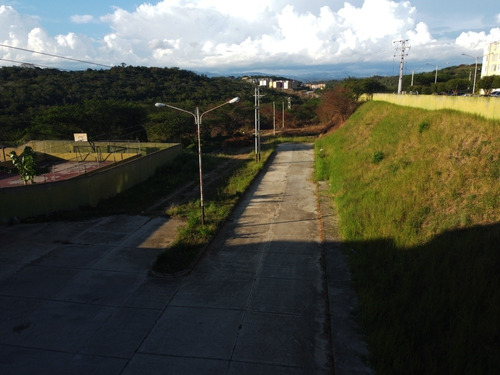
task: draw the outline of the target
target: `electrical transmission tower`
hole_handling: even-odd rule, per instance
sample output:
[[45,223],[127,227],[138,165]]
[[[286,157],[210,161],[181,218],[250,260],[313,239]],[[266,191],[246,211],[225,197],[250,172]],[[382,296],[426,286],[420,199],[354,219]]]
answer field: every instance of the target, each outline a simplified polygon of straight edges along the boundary
[[[393,44],[399,43],[399,45],[396,45],[396,53],[400,50],[400,62],[399,77],[398,90],[398,94],[402,94],[402,82],[403,78],[404,62],[405,57],[408,56],[407,49],[408,51],[411,47],[406,43],[410,40],[405,40],[394,41]],[[396,57],[395,53],[394,57]]]

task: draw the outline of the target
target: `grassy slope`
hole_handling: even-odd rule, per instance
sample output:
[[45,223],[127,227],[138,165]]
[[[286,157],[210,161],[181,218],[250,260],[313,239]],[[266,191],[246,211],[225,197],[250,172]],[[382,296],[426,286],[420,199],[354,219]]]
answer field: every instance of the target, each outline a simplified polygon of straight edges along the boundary
[[380,102],[367,102],[353,115],[344,127],[317,142],[317,179],[330,179],[340,216],[341,228],[356,286],[361,302],[361,319],[367,330],[373,365],[380,374],[500,373],[500,293],[500,123],[449,111],[429,111],[400,107]]

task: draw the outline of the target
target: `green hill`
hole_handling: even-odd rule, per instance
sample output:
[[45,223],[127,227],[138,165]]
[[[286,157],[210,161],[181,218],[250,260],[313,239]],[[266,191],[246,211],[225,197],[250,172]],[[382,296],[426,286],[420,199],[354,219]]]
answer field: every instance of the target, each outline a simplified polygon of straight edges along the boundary
[[[254,85],[242,79],[233,77],[208,77],[177,68],[154,68],[125,66],[107,70],[63,71],[47,69],[16,67],[0,67],[0,145],[19,145],[31,140],[55,139],[62,140],[72,140],[74,133],[87,133],[93,141],[106,140],[136,140],[156,142],[182,142],[187,145],[192,143],[192,139],[196,138],[192,118],[176,111],[155,108],[155,102],[165,102],[192,112],[199,105],[201,112],[237,96],[241,98],[238,104],[210,114],[204,118],[204,125],[201,130],[203,139],[209,141],[217,136],[224,137],[254,128]],[[292,97],[293,107],[286,112],[287,125],[300,124],[314,120],[315,101],[287,92],[262,87],[262,129],[273,128],[272,102],[281,103]]]
[[500,374],[500,272],[500,122],[486,120],[454,111],[429,111],[401,107],[382,102],[367,102],[359,108],[343,127],[316,143],[317,178],[330,180],[333,194],[339,213],[345,252],[353,274],[354,283],[361,302],[360,319],[366,330],[373,366],[379,374]]

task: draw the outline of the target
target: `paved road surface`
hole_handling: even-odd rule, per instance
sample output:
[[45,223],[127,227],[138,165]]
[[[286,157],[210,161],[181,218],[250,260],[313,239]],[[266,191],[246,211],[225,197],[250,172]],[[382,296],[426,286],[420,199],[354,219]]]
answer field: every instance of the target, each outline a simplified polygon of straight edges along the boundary
[[[73,223],[24,224],[0,227],[0,374],[7,374],[231,374],[332,374],[334,366],[332,352],[352,356],[350,340],[336,346],[342,327],[336,327],[333,335],[329,327],[346,320],[346,313],[339,310],[328,294],[330,286],[335,290],[335,298],[342,294],[335,283],[336,277],[326,278],[323,260],[324,248],[335,253],[335,242],[322,246],[316,191],[312,178],[313,154],[312,145],[282,144],[266,173],[250,190],[194,270],[182,278],[157,278],[148,272],[158,252],[170,242],[175,224],[166,219],[143,216],[117,216]],[[365,373],[355,354],[353,362],[335,358],[336,373]],[[352,336],[344,333],[340,339]]]

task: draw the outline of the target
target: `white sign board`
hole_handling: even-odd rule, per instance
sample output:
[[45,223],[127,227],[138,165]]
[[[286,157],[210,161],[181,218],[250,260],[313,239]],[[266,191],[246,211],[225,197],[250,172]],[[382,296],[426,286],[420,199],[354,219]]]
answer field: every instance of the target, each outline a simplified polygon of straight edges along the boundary
[[86,142],[88,141],[87,137],[87,133],[74,133],[74,140],[77,142]]

